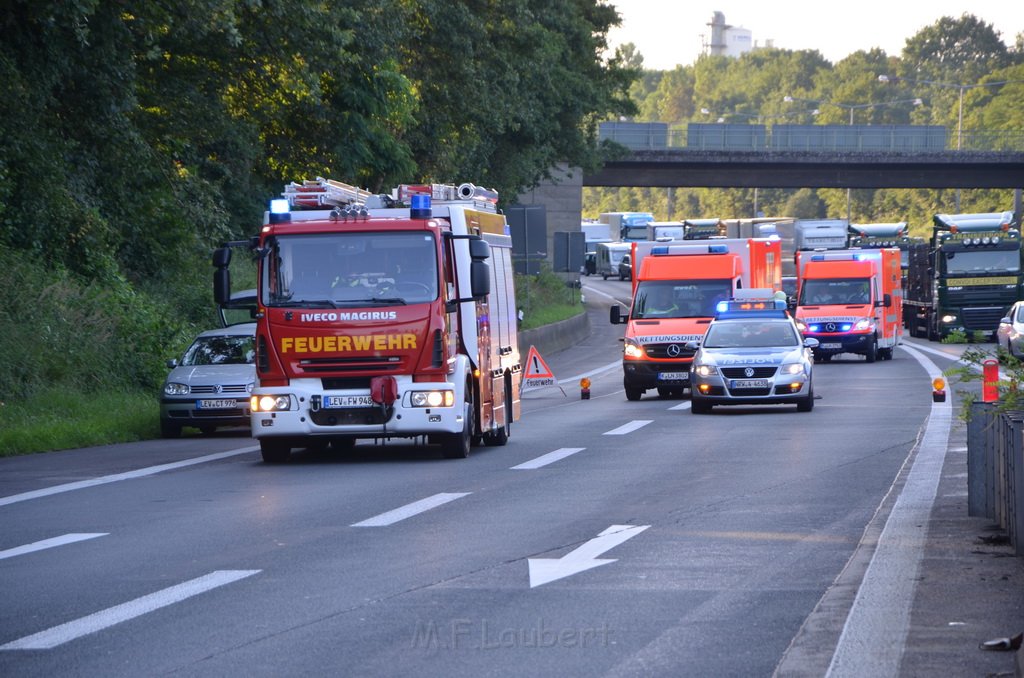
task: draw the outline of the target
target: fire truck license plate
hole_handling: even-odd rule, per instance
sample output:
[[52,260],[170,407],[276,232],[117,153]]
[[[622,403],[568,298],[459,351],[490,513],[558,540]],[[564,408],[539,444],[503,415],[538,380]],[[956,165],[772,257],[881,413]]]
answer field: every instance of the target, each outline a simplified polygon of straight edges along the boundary
[[218,400],[200,400],[196,402],[197,409],[224,409],[235,408],[237,405],[237,401],[233,399],[220,399]]
[[821,343],[820,348],[828,350],[838,349],[842,348],[842,343]]
[[345,395],[343,396],[324,396],[323,401],[323,407],[326,409],[341,408],[366,407],[375,405],[370,395]]
[[684,381],[688,380],[689,374],[688,372],[665,372],[663,373],[659,373],[658,380]]
[[730,389],[762,389],[768,387],[768,381],[764,379],[745,379],[741,380],[732,380],[730,383]]

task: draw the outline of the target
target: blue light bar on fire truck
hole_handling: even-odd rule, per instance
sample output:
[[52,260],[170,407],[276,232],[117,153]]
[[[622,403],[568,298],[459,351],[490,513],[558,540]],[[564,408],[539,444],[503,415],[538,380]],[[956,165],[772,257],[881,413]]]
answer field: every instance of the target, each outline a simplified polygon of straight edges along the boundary
[[680,245],[669,246],[661,246],[653,247],[650,253],[655,256],[674,255],[718,254],[728,254],[728,247],[725,245]]
[[286,223],[291,220],[289,200],[285,198],[275,199],[270,201],[269,218],[269,222],[273,224],[278,223]]

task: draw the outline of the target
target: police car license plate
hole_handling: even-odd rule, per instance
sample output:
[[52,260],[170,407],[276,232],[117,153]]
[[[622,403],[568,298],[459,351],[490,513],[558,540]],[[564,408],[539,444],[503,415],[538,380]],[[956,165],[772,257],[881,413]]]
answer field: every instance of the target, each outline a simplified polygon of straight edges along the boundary
[[365,407],[375,405],[370,395],[345,395],[343,396],[324,396],[322,406],[326,409],[360,407]]
[[660,374],[659,372],[658,379],[664,381],[687,381],[689,377],[689,372],[665,372]]
[[821,343],[820,348],[829,350],[834,349],[842,349],[842,343]]
[[744,379],[740,380],[732,380],[730,383],[730,389],[762,389],[768,387],[768,381],[764,379]]
[[215,400],[198,400],[196,404],[197,409],[228,409],[237,407],[237,401],[233,399],[219,399]]

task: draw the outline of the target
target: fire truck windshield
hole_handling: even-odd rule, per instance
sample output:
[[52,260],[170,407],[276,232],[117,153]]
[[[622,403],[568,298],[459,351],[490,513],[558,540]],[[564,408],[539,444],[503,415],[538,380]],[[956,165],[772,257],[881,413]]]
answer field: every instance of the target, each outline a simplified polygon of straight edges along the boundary
[[335,307],[424,303],[432,301],[438,297],[438,272],[436,243],[432,234],[420,232],[392,233],[355,233],[280,235],[269,241],[263,274],[265,297],[269,306]]

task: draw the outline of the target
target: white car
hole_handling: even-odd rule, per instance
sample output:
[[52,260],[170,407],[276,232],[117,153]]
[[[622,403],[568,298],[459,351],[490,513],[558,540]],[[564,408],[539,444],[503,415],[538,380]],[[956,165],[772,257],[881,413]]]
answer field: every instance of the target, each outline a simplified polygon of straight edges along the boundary
[[1004,349],[1012,356],[1019,359],[1024,359],[1024,302],[1018,301],[1011,306],[1005,317],[1001,318],[996,334],[996,339],[998,346]]
[[815,338],[803,338],[794,321],[785,309],[785,302],[772,300],[758,304],[743,302],[745,307],[758,306],[753,310],[747,310],[732,302],[724,302],[699,345],[691,366],[691,413],[706,414],[716,405],[795,404],[801,413],[813,410],[814,398],[812,377],[813,359],[812,350],[819,344]]
[[245,323],[203,332],[198,335],[179,361],[174,359],[168,361],[168,367],[172,368],[164,384],[161,397],[161,435],[166,438],[178,437],[185,426],[197,428],[205,434],[213,433],[219,426],[250,426],[249,397],[256,380],[255,365],[255,323]]

